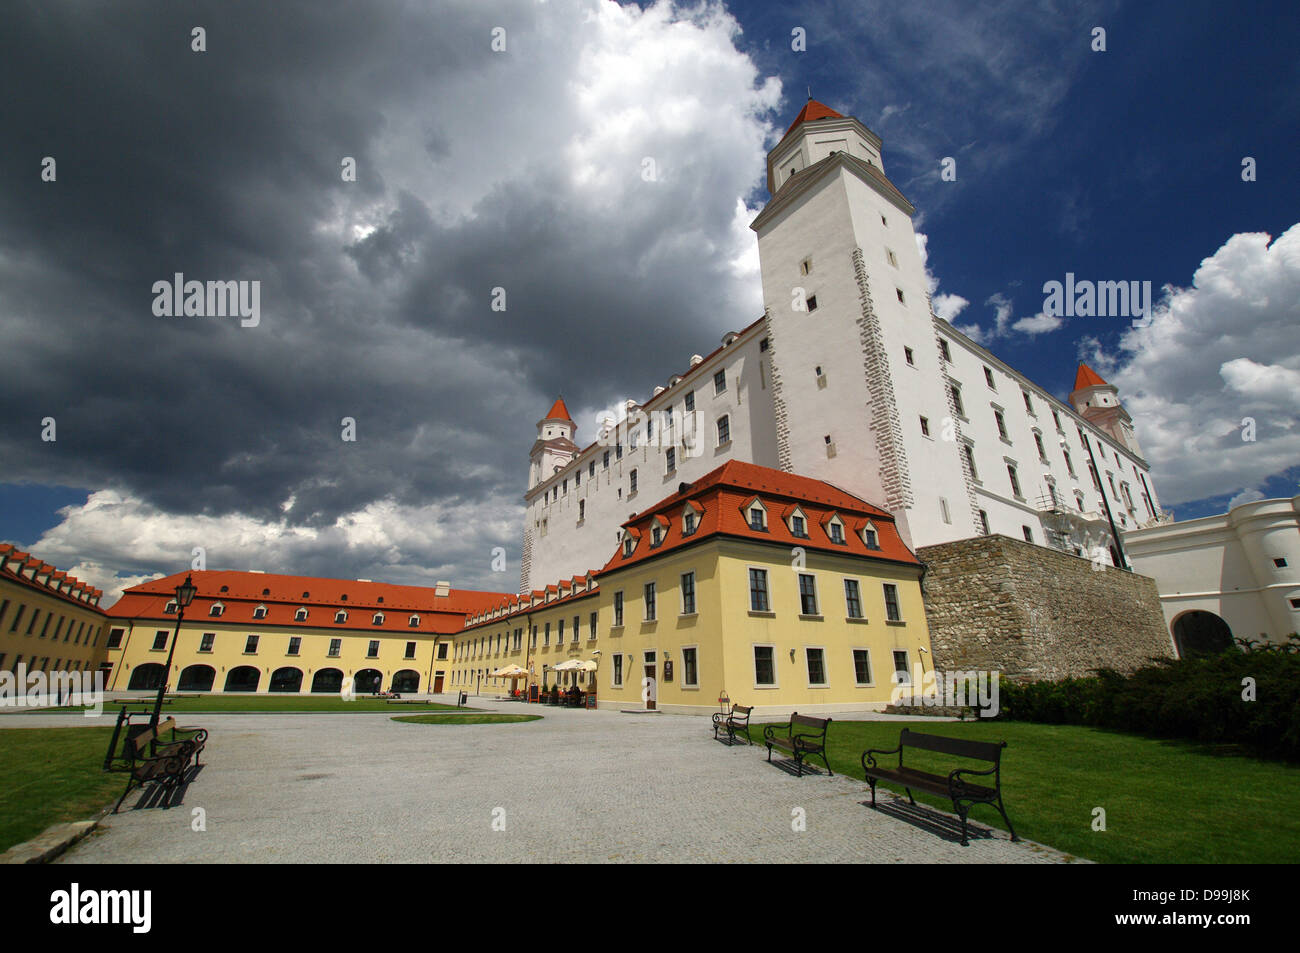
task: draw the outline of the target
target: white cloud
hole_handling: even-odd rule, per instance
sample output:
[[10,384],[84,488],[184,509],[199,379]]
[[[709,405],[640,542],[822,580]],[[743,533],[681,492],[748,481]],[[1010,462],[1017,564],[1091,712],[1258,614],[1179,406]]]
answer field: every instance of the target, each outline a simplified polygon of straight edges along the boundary
[[1117,365],[1107,378],[1119,388],[1157,480],[1157,490],[1166,504],[1206,499],[1244,487],[1260,487],[1266,479],[1300,463],[1300,420],[1297,415],[1300,353],[1300,225],[1293,226],[1274,241],[1262,233],[1234,234],[1196,269],[1191,288],[1168,288],[1153,312],[1150,327],[1128,329],[1121,338]]
[[932,297],[933,310],[937,316],[951,323],[969,304],[968,300],[956,294],[946,293]]
[[1227,505],[1227,509],[1231,509],[1239,505],[1264,499],[1265,495],[1257,489],[1250,488],[1242,491],[1231,498]]
[[[207,569],[253,569],[290,574],[363,577],[404,584],[430,584],[439,579],[450,579],[455,587],[514,592],[518,585],[518,565],[507,565],[505,573],[492,572],[492,541],[521,533],[523,510],[517,503],[475,504],[439,503],[407,507],[386,499],[372,503],[323,527],[296,526],[242,516],[175,515],[114,490],[91,493],[85,504],[60,509],[61,520],[29,548],[33,554],[106,591],[102,605],[111,605],[125,588],[160,575],[190,568],[194,547],[203,547]],[[139,572],[141,566],[158,567],[160,571]]]
[[1033,336],[1054,331],[1060,328],[1064,323],[1064,318],[1054,315],[1041,312],[1031,317],[1022,318],[1014,322],[1011,326],[1012,330],[1021,332]]

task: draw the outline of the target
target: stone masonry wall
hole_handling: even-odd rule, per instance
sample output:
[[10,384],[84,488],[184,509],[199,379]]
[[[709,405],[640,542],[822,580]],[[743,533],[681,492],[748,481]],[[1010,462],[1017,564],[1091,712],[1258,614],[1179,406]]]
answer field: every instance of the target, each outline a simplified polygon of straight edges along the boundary
[[1096,570],[1088,560],[996,534],[920,548],[916,553],[927,566],[923,587],[936,670],[997,670],[1007,677],[1050,680],[1091,674],[1097,668],[1107,667],[1126,672],[1147,664],[1152,657],[1173,657],[1173,650],[1153,579],[1107,566]]

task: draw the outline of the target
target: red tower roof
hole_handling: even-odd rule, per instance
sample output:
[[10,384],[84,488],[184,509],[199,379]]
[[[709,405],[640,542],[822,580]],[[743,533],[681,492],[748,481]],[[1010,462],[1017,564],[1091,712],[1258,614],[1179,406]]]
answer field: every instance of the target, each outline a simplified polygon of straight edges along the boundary
[[544,420],[562,420],[572,422],[572,419],[562,398],[558,396]]
[[1110,386],[1092,369],[1085,363],[1080,362],[1074,386],[1074,390],[1078,390],[1089,387],[1098,386]]
[[787,130],[786,136],[798,125],[805,121],[811,121],[824,118],[843,118],[842,115],[823,104],[810,98]]

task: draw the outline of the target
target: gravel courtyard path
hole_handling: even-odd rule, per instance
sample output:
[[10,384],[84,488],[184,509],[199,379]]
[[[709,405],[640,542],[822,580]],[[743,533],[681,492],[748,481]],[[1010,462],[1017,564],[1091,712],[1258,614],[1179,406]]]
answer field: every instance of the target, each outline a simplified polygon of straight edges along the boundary
[[[887,797],[890,813],[871,811],[865,783],[823,773],[802,777],[765,760],[765,748],[715,743],[706,719],[688,716],[561,710],[514,704],[485,706],[504,711],[545,714],[543,720],[524,724],[448,726],[394,723],[386,713],[307,715],[190,715],[182,720],[211,730],[203,769],[175,807],[131,810],[136,794],[102,828],[59,860],[64,863],[520,862],[1060,862],[1071,858],[1038,844],[1010,842],[1007,835],[973,823],[978,834],[967,848],[935,832],[947,820],[927,808],[905,821],[906,800]],[[196,808],[202,808],[207,830],[192,830]]]

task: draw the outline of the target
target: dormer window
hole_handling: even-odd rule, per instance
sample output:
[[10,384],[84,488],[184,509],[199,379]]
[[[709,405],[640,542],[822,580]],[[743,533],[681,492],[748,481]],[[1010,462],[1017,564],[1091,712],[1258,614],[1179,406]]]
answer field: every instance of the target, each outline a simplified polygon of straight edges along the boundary
[[751,529],[757,531],[766,531],[767,527],[766,518],[766,513],[762,506],[756,503],[748,511],[748,522]]
[[790,523],[790,529],[793,536],[800,538],[807,538],[806,525],[804,517],[800,515],[792,515]]
[[253,616],[254,619],[264,619],[267,614],[267,609],[265,605],[260,605],[254,609]]
[[269,588],[264,588],[263,592],[262,593],[263,596],[269,596],[270,594]]
[[384,602],[384,598],[383,596],[379,596],[376,600],[377,604],[383,604]]
[[338,610],[335,615],[334,620],[337,624],[345,623],[347,620],[347,614],[346,610]]
[[408,623],[408,627],[414,628],[419,627],[420,623],[420,616],[414,614],[409,617]]
[[385,615],[381,612],[374,613],[372,620],[372,625],[384,625]]
[[844,529],[841,521],[836,517],[831,520],[827,526],[827,531],[832,543],[841,544],[845,543]]
[[222,593],[229,593],[229,587],[230,586],[226,585],[221,586],[219,591]]
[[695,532],[697,524],[697,519],[694,511],[688,509],[683,516],[683,536],[690,536]]
[[174,600],[169,600],[164,609],[164,614],[175,614],[178,610],[178,603]]
[[221,617],[224,613],[225,606],[219,602],[213,604],[210,608],[209,615],[213,617]]
[[630,536],[626,536],[623,542],[623,554],[625,558],[631,556],[635,545],[634,539]]
[[878,534],[874,526],[869,523],[863,530],[863,539],[866,546],[869,550],[879,550]]
[[657,524],[655,524],[652,529],[652,547],[657,547],[662,543],[663,534],[661,526]]
[[309,610],[304,607],[300,607],[295,611],[295,615],[294,617],[295,621],[302,622],[307,620]]

